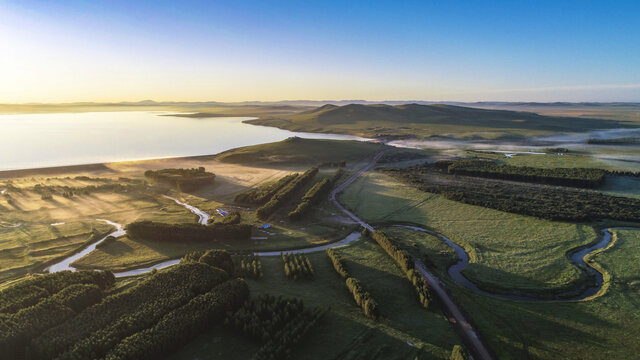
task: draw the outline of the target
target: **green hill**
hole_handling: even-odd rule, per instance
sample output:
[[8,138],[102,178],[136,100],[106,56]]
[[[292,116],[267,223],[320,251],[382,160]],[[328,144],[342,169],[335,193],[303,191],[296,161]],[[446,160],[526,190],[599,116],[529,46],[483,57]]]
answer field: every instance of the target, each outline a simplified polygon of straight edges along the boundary
[[316,165],[322,163],[338,163],[342,161],[359,161],[372,156],[387,146],[378,143],[316,139],[306,139],[293,137],[282,141],[232,149],[218,154],[216,159],[223,162],[234,163],[259,163],[263,164],[274,163],[282,163],[298,165]]
[[379,136],[407,136],[426,137],[436,135],[443,135],[461,138],[512,138],[562,132],[579,132],[598,129],[617,128],[628,126],[619,121],[587,118],[569,117],[545,116],[529,112],[481,109],[441,104],[431,105],[408,104],[402,105],[371,105],[352,104],[344,106],[326,105],[321,107],[286,116],[265,118],[247,121],[250,123],[277,127],[297,131],[343,133],[370,137]]

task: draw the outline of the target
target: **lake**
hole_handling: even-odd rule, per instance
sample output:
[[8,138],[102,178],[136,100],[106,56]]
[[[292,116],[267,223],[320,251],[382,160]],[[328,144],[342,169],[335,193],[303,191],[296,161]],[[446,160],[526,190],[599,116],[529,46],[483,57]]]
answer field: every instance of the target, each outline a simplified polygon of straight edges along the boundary
[[89,112],[79,113],[16,114],[0,115],[0,170],[8,170],[147,159],[215,154],[233,148],[283,140],[292,136],[311,138],[349,140],[367,140],[356,136],[333,134],[298,133],[280,129],[246,124],[241,122],[252,118],[245,117],[193,118],[166,116],[168,112]]

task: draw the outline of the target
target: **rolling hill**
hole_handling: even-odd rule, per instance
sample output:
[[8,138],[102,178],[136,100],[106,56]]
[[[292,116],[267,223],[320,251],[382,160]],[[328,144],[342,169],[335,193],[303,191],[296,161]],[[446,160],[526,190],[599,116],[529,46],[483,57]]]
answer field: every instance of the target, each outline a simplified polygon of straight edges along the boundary
[[435,135],[450,136],[460,138],[483,138],[488,139],[515,138],[561,132],[581,132],[590,130],[628,127],[620,121],[588,118],[549,116],[540,115],[535,113],[503,110],[482,109],[440,104],[430,105],[408,104],[394,106],[381,104],[376,105],[350,104],[345,106],[327,105],[290,115],[257,119],[246,121],[254,124],[277,127],[295,131],[343,133],[371,137],[395,136],[406,137],[427,137]]

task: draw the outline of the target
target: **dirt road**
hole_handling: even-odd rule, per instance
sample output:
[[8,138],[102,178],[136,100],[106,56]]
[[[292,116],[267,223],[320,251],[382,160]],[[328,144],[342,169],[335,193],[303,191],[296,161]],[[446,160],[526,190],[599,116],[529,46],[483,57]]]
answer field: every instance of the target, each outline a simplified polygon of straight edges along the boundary
[[[449,318],[453,326],[464,342],[474,359],[490,360],[495,359],[486,345],[479,337],[467,317],[456,303],[452,297],[446,290],[444,284],[441,283],[438,278],[428,271],[424,264],[418,259],[414,259],[415,268],[420,272],[431,291],[437,297],[441,304],[445,313]],[[354,182],[359,177],[374,166],[386,151],[380,151],[368,164],[337,187],[330,193],[329,200],[345,214],[354,221],[370,231],[374,230],[373,226],[367,223],[352,212],[346,209],[337,199],[337,195]]]

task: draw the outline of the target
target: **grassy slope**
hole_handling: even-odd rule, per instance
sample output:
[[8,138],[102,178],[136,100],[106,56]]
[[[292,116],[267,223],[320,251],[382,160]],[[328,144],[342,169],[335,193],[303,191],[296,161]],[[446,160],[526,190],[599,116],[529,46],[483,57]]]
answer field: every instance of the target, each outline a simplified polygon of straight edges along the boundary
[[471,293],[450,283],[451,291],[467,312],[471,313],[476,324],[502,359],[628,359],[635,358],[640,350],[640,344],[637,340],[640,333],[640,309],[637,265],[640,260],[640,233],[636,231],[617,231],[620,235],[615,245],[610,249],[595,256],[595,261],[602,265],[612,276],[611,284],[607,293],[596,299],[584,302],[556,303],[538,304],[522,302],[509,302]]
[[[596,255],[594,259],[613,276],[608,292],[599,298],[584,302],[554,303],[535,303],[507,301],[472,293],[450,281],[446,274],[449,263],[454,260],[453,252],[431,236],[395,228],[387,228],[409,245],[414,243],[432,259],[440,276],[446,283],[456,299],[471,316],[481,332],[501,359],[573,359],[632,358],[640,349],[635,340],[640,332],[640,307],[637,298],[640,281],[637,271],[637,263],[640,259],[640,231],[618,231],[620,237],[612,248]],[[384,220],[421,222],[438,229],[441,225],[445,233],[457,233],[475,240],[480,253],[492,249],[499,252],[498,245],[507,247],[502,251],[513,256],[499,256],[500,261],[482,256],[476,259],[491,266],[503,267],[502,271],[488,270],[488,266],[479,269],[478,276],[487,276],[486,281],[495,281],[491,276],[511,275],[502,278],[502,283],[516,288],[530,282],[526,277],[531,277],[542,284],[542,279],[564,278],[562,269],[569,264],[562,255],[566,248],[589,241],[567,241],[567,237],[580,238],[580,231],[591,233],[590,229],[571,225],[547,222],[504,214],[499,220],[489,216],[486,209],[449,202],[444,206],[442,199],[429,197],[423,202],[409,189],[403,189],[373,173],[346,191],[341,200],[351,204],[357,195],[360,200],[357,212],[366,217]],[[530,242],[545,231],[561,231],[556,236],[546,237]],[[377,208],[374,203],[384,199],[387,205]],[[518,249],[518,243],[525,243],[527,247]],[[409,210],[410,205],[416,205],[415,211]],[[521,226],[530,222],[530,226]]]
[[564,255],[567,251],[581,245],[589,243],[596,239],[596,232],[588,226],[547,221],[449,201],[439,196],[418,191],[381,174],[371,173],[365,175],[344,192],[340,200],[366,220],[375,223],[402,221],[422,224],[445,234],[468,249],[471,255],[471,263],[464,271],[467,277],[487,287],[498,289],[518,289],[534,291],[561,289],[580,279],[581,273]]
[[[308,255],[316,272],[316,278],[308,281],[295,281],[285,278],[281,260],[277,257],[262,258],[265,274],[262,280],[249,280],[252,295],[264,293],[302,298],[307,306],[330,307],[330,311],[317,327],[310,332],[291,355],[295,359],[413,359],[418,352],[424,352],[420,359],[438,359],[447,358],[453,344],[460,343],[444,316],[437,312],[423,310],[419,305],[413,289],[390,258],[372,240],[360,240],[352,246],[339,250],[346,259],[349,271],[360,280],[380,305],[383,317],[377,322],[369,320],[363,316],[361,309],[356,306],[343,281],[333,269],[325,252]],[[204,334],[170,358],[177,359],[214,359],[225,354],[232,359],[246,359],[257,349],[255,344],[246,344],[218,328]],[[236,350],[231,355],[226,349],[228,342]],[[415,343],[416,347],[408,345],[407,340]]]
[[291,138],[283,141],[239,148],[223,152],[217,156],[217,160],[228,163],[249,164],[257,164],[261,165],[279,163],[293,165],[316,165],[323,162],[358,161],[371,156],[385,147],[381,144],[356,141],[347,141]]
[[534,113],[498,110],[489,110],[447,105],[422,105],[412,104],[392,106],[388,105],[367,105],[351,104],[338,107],[330,105],[292,115],[251,120],[250,123],[272,126],[297,131],[345,133],[372,137],[379,135],[398,135],[426,137],[432,135],[454,134],[461,137],[500,138],[537,135],[563,131],[582,131],[618,127],[625,127],[623,123],[613,120],[601,120],[597,119],[542,116]]

